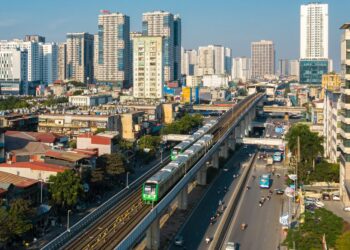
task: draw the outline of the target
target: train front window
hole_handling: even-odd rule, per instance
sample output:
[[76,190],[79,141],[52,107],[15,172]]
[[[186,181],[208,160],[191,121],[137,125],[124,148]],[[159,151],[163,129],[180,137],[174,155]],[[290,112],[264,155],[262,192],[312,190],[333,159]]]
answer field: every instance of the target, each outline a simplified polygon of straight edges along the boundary
[[156,193],[156,184],[145,184],[144,191],[145,194],[150,195],[155,195]]
[[178,154],[180,150],[181,149],[174,148],[172,152],[173,155],[178,155]]

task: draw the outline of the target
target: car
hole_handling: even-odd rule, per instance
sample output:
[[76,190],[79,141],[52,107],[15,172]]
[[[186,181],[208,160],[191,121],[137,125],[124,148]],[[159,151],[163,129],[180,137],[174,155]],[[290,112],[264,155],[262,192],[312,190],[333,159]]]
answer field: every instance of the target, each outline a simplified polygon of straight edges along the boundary
[[320,201],[316,201],[315,204],[317,207],[321,208],[325,206],[325,204],[324,203]]
[[284,190],[280,189],[276,189],[276,194],[281,195],[283,195],[284,194]]
[[333,195],[332,198],[333,201],[340,201],[341,200],[339,196],[337,195]]
[[344,209],[343,210],[347,212],[350,212],[350,207],[344,207]]
[[236,250],[237,249],[236,244],[237,243],[231,242],[227,242],[225,248],[225,250]]
[[184,242],[183,236],[179,235],[175,237],[174,244],[177,246],[183,246]]
[[223,171],[226,172],[228,171],[228,168],[224,168]]

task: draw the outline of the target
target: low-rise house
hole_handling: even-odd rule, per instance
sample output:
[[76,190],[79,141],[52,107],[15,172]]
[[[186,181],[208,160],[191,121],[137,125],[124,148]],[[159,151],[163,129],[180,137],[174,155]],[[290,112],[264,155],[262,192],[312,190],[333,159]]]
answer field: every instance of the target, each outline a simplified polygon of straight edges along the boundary
[[45,157],[45,163],[53,164],[57,165],[66,166],[81,171],[86,168],[95,168],[96,162],[96,157],[94,156],[89,155],[81,153],[71,151],[67,152],[67,151],[50,150],[46,152]]
[[16,130],[33,131],[37,128],[38,124],[38,115],[34,114],[31,114],[12,113],[8,114],[0,114],[0,127],[3,128],[10,128]]
[[47,151],[51,149],[51,147],[50,147],[45,144],[41,142],[33,142],[31,141],[26,144],[21,146],[20,141],[17,148],[15,142],[12,144],[6,144],[7,151],[6,161],[9,163],[21,162],[38,161],[43,161],[45,155]]
[[73,104],[71,105],[80,106],[89,107],[101,105],[106,104],[113,101],[112,95],[109,95],[105,94],[103,95],[83,95],[69,96],[69,103]]
[[15,163],[6,163],[0,164],[0,171],[35,180],[47,182],[48,181],[50,176],[53,175],[57,175],[57,173],[60,173],[70,169],[69,167],[52,164],[50,164],[42,162],[17,162]]
[[82,134],[77,137],[77,148],[78,150],[91,149],[97,149],[98,151],[98,155],[109,154],[113,153],[117,151],[117,141],[119,136],[119,132],[103,132],[105,133],[100,133],[96,135],[89,133]]
[[33,204],[39,201],[40,192],[40,188],[39,181],[23,177],[13,174],[0,171],[0,198],[5,199],[8,203],[13,199],[21,198],[23,199],[30,200]]

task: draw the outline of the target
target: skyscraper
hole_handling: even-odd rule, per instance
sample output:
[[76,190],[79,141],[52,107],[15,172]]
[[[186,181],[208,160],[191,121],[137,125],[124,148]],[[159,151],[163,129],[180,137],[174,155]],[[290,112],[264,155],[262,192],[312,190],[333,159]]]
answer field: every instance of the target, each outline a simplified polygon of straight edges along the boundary
[[287,59],[280,59],[278,65],[278,70],[279,76],[289,76],[290,74],[289,70],[290,66],[289,68],[290,61]]
[[322,80],[322,75],[328,72],[329,65],[328,56],[328,4],[314,3],[308,3],[310,4],[301,5],[300,12],[300,83],[308,84],[321,84]]
[[140,36],[133,38],[133,50],[134,56],[133,69],[133,96],[136,98],[140,98],[159,99],[163,98],[163,87],[164,77],[163,73],[164,53],[164,41],[162,36]]
[[182,65],[182,74],[187,76],[191,75],[195,75],[195,68],[197,64],[197,51],[195,50],[184,50],[184,51],[181,58],[182,60],[181,67]]
[[42,72],[42,80],[44,84],[48,84],[52,83],[58,79],[58,57],[59,49],[57,44],[55,43],[49,43],[45,44],[42,44]]
[[272,41],[263,40],[256,42],[252,42],[251,47],[252,72],[252,77],[255,78],[260,78],[265,76],[266,75],[274,75],[275,73],[275,51],[274,44]]
[[38,35],[26,35],[24,41],[28,42],[29,41],[33,41],[39,43],[45,43],[45,37]]
[[98,82],[111,83],[119,87],[129,87],[131,83],[131,66],[130,41],[130,17],[120,13],[112,13],[108,11],[102,11],[98,18],[98,35],[96,39],[95,51],[95,53],[98,57],[95,61],[97,69],[94,71],[98,74],[95,77]]
[[251,59],[246,57],[237,57],[232,59],[232,79],[235,80],[239,80],[244,82],[250,79],[251,77]]
[[311,59],[318,58],[328,58],[328,4],[314,3],[308,3],[310,4],[301,5],[300,12],[300,58],[304,59],[311,58]]
[[231,75],[232,63],[232,50],[229,48],[225,48],[225,72],[226,74]]
[[200,76],[211,74],[215,74],[215,53],[212,47],[208,46],[204,47],[199,47],[198,50],[198,66],[196,72],[197,75]]
[[179,16],[175,16],[169,12],[161,11],[151,12],[143,13],[142,24],[142,31],[143,35],[148,36],[164,36],[164,81],[170,81],[180,79],[181,67],[181,20]]
[[67,33],[67,65],[66,63],[67,70],[67,79],[70,80],[78,81],[86,83],[91,83],[93,80],[93,48],[94,36],[88,33]]
[[67,77],[66,69],[67,59],[67,44],[65,43],[60,43],[58,47],[58,79],[61,80],[65,80]]

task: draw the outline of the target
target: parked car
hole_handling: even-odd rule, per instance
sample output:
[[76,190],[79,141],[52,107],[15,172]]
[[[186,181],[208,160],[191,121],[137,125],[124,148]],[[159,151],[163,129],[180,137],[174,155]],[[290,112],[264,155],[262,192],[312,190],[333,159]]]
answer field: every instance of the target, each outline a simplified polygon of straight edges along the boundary
[[341,200],[339,196],[337,195],[333,195],[332,198],[332,200],[336,201],[340,201]]
[[236,244],[237,243],[231,242],[227,242],[226,245],[225,249],[228,250],[236,250],[237,249]]
[[325,206],[325,204],[324,203],[320,201],[316,201],[315,204],[317,207],[321,208]]
[[283,193],[285,192],[281,189],[276,189],[276,194],[281,195],[285,194]]
[[344,207],[344,209],[343,210],[347,212],[350,212],[350,207]]

